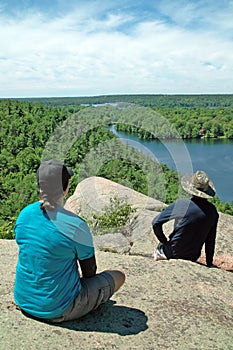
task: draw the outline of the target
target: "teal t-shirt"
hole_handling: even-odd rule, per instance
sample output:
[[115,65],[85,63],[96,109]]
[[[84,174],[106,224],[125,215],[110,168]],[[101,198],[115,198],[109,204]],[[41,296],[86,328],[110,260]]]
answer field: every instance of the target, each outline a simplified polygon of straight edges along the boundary
[[34,316],[41,318],[53,318],[61,315],[68,309],[80,291],[81,285],[77,260],[83,260],[94,256],[93,239],[89,228],[87,224],[83,219],[59,206],[57,207],[56,211],[43,212],[40,208],[40,202],[36,202],[25,207],[18,216],[15,227],[15,236],[19,251],[14,290],[14,295],[15,301],[21,309]]

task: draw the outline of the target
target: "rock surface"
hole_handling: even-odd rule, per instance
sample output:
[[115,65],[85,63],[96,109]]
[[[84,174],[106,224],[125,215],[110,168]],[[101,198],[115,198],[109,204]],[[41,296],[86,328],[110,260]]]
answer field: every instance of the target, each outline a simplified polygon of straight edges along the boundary
[[[91,314],[86,316],[79,320],[58,325],[51,325],[25,317],[13,304],[13,288],[17,258],[17,246],[14,240],[0,240],[0,252],[1,256],[0,265],[0,350],[40,350],[75,349],[86,350],[123,349],[158,350],[162,349],[177,350],[229,350],[233,349],[233,302],[232,273],[221,269],[208,269],[204,265],[181,260],[160,261],[156,262],[150,257],[156,242],[148,226],[152,218],[162,207],[160,202],[144,198],[144,205],[140,200],[137,205],[141,204],[130,224],[133,231],[128,237],[119,232],[113,241],[113,234],[101,236],[105,248],[96,249],[98,272],[105,269],[118,268],[123,269],[126,274],[126,282],[118,292],[107,303]],[[220,214],[220,219],[216,249],[216,253],[228,259],[228,268],[232,263],[232,247],[233,217],[226,215]],[[93,198],[97,198],[95,204],[100,203],[104,204],[108,202],[107,194],[102,200],[99,196],[103,191],[98,181],[98,190]],[[91,212],[93,208],[93,202],[85,202],[85,191],[74,194],[79,197],[78,206],[81,214],[80,199],[86,205],[91,203]],[[67,205],[74,205],[75,201],[72,197]],[[102,180],[103,187],[107,187],[106,181]],[[144,214],[146,223],[142,223]],[[133,193],[129,198],[135,198]],[[115,250],[119,253],[110,253]],[[96,178],[89,181],[95,182]],[[168,232],[172,227],[167,227]],[[91,189],[89,185],[85,188]],[[108,249],[110,242],[112,246]],[[148,202],[151,209],[147,206]]]
[[154,262],[151,258],[139,256],[123,255],[100,251],[96,252],[99,271],[104,269],[117,267],[123,269],[126,274],[126,282],[118,292],[108,302],[93,313],[73,322],[67,322],[59,326],[50,325],[27,318],[13,306],[13,287],[15,271],[15,265],[17,261],[17,247],[14,241],[0,240],[0,252],[1,256],[0,265],[0,312],[0,350],[41,350],[77,349],[86,350],[124,349],[155,350],[165,349],[180,350],[221,350],[232,350],[233,330],[233,302],[232,273],[219,269],[209,269],[204,266],[189,262],[180,260]]
[[116,197],[127,201],[136,211],[131,216],[129,223],[121,229],[116,227],[113,233],[109,233],[104,235],[98,235],[94,236],[95,246],[100,250],[123,253],[151,256],[152,254],[155,243],[155,238],[153,233],[151,224],[152,220],[162,209],[166,207],[166,204],[152,198],[146,196],[129,188],[106,179],[99,177],[90,177],[79,183],[74,193],[67,201],[65,206],[66,208],[83,217],[88,218],[94,214],[103,212],[104,208],[110,204],[110,199]]

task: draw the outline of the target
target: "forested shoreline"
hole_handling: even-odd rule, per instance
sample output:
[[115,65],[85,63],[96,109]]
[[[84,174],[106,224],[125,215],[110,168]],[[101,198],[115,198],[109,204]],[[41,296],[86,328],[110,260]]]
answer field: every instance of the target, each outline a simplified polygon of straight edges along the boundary
[[132,94],[128,95],[107,95],[93,96],[73,97],[69,97],[29,98],[25,98],[19,99],[25,101],[42,103],[48,105],[60,105],[64,106],[75,105],[80,105],[114,103],[130,103],[135,104],[146,107],[172,107],[170,108],[179,107],[195,107],[214,108],[218,107],[229,108],[229,107],[233,108],[233,94],[213,94],[191,95],[183,95],[147,94],[136,95]]
[[[84,97],[54,98],[50,98],[26,99],[33,102],[40,102],[47,105],[67,106],[80,105],[123,104],[134,104],[138,106],[149,107],[169,121],[179,133],[180,137],[184,139],[199,138],[220,138],[233,139],[233,95],[220,95],[116,95]],[[131,133],[136,133],[140,138],[148,140],[154,139],[158,136],[150,133],[139,124],[138,128],[134,125],[128,123],[126,124],[121,123],[117,128],[119,131],[123,131]]]
[[[209,103],[207,97],[202,97],[202,103],[206,103],[212,107],[197,106],[185,107],[180,106],[181,98],[177,99],[179,106],[167,106],[156,107],[152,106],[148,107],[148,118],[143,118],[142,109],[129,109],[129,115],[126,106],[117,109],[118,117],[114,115],[116,108],[87,108],[83,106],[83,98],[64,98],[44,99],[19,100],[9,99],[0,100],[0,116],[1,120],[0,135],[1,150],[0,157],[1,170],[0,175],[1,196],[0,201],[0,237],[13,238],[12,229],[16,218],[20,210],[26,205],[38,199],[35,172],[40,163],[41,159],[56,154],[62,154],[67,165],[72,167],[75,173],[70,194],[78,183],[87,176],[102,176],[125,185],[145,194],[169,203],[179,197],[178,174],[164,166],[153,162],[128,146],[124,146],[105,126],[115,123],[117,127],[133,127],[147,132],[141,137],[156,137],[158,130],[167,130],[167,124],[171,125],[169,132],[171,137],[174,130],[186,138],[184,129],[191,130],[189,137],[196,137],[197,131],[202,128],[206,130],[206,134],[197,137],[220,137],[233,138],[233,95],[217,98],[213,109],[214,100],[211,96]],[[157,115],[163,114],[162,124],[155,130],[150,130],[151,111],[155,111]],[[220,211],[233,215],[233,203],[223,203],[216,197],[215,202]],[[122,96],[120,102],[131,104],[136,100],[136,96]],[[73,138],[72,145],[69,144],[67,134],[64,134],[64,129],[69,131]],[[186,95],[183,99],[183,104],[191,103]],[[90,96],[89,103],[85,98],[85,104],[91,104],[93,100]],[[112,101],[105,102],[100,98],[98,103],[111,103]],[[59,143],[59,149],[52,148]],[[98,113],[97,119],[92,117]],[[145,106],[149,103],[146,99]],[[133,114],[133,126],[131,124]],[[193,126],[195,122],[195,134]],[[199,101],[196,96],[195,101]],[[157,119],[161,123],[161,118]],[[152,175],[156,173],[156,178]]]
[[[158,113],[169,121],[175,128],[182,139],[205,139],[218,138],[233,139],[233,108],[222,108],[218,107],[214,109],[199,107],[198,108],[178,107],[172,108],[164,107],[162,108],[152,108]],[[132,133],[136,133],[139,138],[146,140],[152,140],[157,138],[157,135],[155,135],[142,128],[127,124],[117,124],[117,130]]]

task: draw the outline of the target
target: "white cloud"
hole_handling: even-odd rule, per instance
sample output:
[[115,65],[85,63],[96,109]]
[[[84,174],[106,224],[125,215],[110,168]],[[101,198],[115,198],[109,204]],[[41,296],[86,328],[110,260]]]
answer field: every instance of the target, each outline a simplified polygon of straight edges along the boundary
[[[47,19],[40,13],[32,13],[28,16],[10,20],[1,16],[0,21],[0,40],[1,44],[0,73],[1,84],[0,97],[91,95],[121,93],[222,93],[232,92],[232,72],[233,58],[232,41],[223,35],[216,29],[206,27],[205,31],[195,30],[188,26],[188,19],[185,25],[177,25],[195,8],[185,7],[179,18],[175,9],[168,13],[169,6],[163,5],[163,14],[175,18],[177,24],[169,19],[166,23],[164,18],[141,22],[135,18],[135,13],[123,13],[112,10],[102,15],[99,8],[94,7],[86,9],[82,7],[77,10],[63,16]],[[219,15],[220,27],[223,28],[222,19],[224,15]],[[189,19],[190,24],[197,15],[196,12]]]

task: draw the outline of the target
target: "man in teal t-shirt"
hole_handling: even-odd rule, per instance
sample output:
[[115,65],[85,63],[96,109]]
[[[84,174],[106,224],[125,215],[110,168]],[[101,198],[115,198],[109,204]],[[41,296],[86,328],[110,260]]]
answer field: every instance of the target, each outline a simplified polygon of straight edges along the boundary
[[40,202],[36,202],[23,209],[17,220],[15,228],[16,241],[19,247],[19,258],[17,266],[14,295],[16,303],[25,311],[34,316],[41,318],[53,318],[59,316],[71,305],[81,288],[80,278],[77,264],[77,260],[82,260],[90,258],[94,256],[94,251],[92,237],[88,226],[84,220],[59,206],[57,207],[56,212],[52,212],[49,216],[40,209]]
[[[82,218],[63,208],[63,197],[67,194],[72,171],[59,161],[53,160],[42,162],[37,172],[37,184],[41,200],[25,207],[18,216],[15,227],[15,236],[19,251],[14,290],[15,302],[23,312],[27,315],[52,322],[59,322],[76,319],[86,314],[108,300],[114,292],[118,290],[125,280],[124,272],[117,270],[109,270],[96,274],[97,269],[92,236],[88,225]],[[82,275],[80,277],[79,267],[81,271]]]

